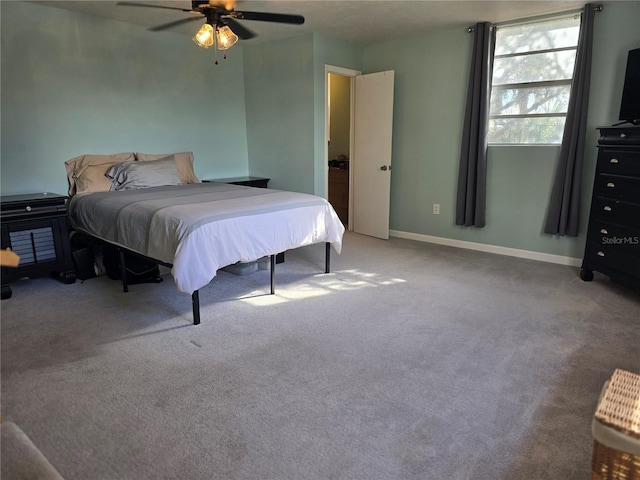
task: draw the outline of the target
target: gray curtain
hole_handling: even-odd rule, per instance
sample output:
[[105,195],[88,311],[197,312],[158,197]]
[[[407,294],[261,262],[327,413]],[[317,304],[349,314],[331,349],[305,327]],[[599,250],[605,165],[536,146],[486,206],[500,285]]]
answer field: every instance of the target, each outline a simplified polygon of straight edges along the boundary
[[489,22],[477,23],[474,28],[474,39],[466,108],[460,157],[456,206],[456,225],[481,227],[485,225],[487,151],[487,136],[493,55],[495,40],[494,30]]
[[582,174],[583,169],[589,93],[595,9],[593,4],[586,4],[582,13],[579,38],[573,79],[560,156],[555,175],[544,229],[544,233],[574,236],[578,236],[579,224]]

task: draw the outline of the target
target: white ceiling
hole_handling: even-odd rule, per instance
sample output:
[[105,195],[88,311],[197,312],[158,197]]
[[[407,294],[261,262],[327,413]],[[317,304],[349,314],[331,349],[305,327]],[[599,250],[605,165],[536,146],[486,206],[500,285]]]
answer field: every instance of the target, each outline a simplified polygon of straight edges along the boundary
[[[523,1],[501,0],[328,0],[238,0],[235,4],[236,10],[299,14],[305,17],[304,25],[287,25],[244,20],[242,24],[257,34],[256,38],[244,41],[253,43],[268,41],[313,32],[344,40],[363,44],[420,35],[433,29],[454,28],[465,28],[481,21],[500,22],[582,8],[586,2],[573,0],[535,0]],[[149,28],[174,21],[193,14],[174,10],[117,5],[117,1],[90,0],[84,1],[52,0],[38,3],[139,25],[143,28]],[[149,1],[152,4],[191,9],[191,0]],[[171,29],[172,32],[193,35],[201,23],[194,21]]]

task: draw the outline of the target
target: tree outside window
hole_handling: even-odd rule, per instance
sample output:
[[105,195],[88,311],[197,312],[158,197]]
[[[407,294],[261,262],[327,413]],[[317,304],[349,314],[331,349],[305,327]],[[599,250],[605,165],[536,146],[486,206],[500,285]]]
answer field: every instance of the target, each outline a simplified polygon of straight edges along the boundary
[[561,144],[570,94],[580,26],[580,16],[572,16],[497,28],[493,70],[488,141],[492,144]]

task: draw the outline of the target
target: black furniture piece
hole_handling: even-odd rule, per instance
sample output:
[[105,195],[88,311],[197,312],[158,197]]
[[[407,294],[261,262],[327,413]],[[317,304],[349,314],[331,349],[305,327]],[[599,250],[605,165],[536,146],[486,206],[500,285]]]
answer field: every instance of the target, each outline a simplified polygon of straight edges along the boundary
[[598,271],[621,283],[640,288],[640,126],[622,126],[599,127],[598,154],[585,251],[580,278],[585,281],[592,281],[594,271]]
[[33,278],[53,273],[63,283],[70,284],[77,281],[69,241],[66,201],[68,197],[53,193],[37,193],[1,197],[1,248],[13,250],[21,258],[17,268],[1,267],[2,278],[1,299],[8,299],[12,294],[10,283],[22,277]]
[[216,179],[206,179],[201,181],[206,182],[218,182],[239,185],[261,188],[267,188],[267,185],[270,179],[268,178],[249,176],[245,176],[241,177],[237,177]]

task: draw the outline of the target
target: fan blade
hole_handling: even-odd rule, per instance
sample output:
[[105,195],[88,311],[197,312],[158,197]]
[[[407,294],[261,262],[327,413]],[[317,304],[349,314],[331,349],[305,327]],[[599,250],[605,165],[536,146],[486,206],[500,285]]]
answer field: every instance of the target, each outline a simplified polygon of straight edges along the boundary
[[171,22],[165,24],[150,28],[149,31],[160,31],[172,28],[179,25],[193,21],[201,20],[207,18],[203,16],[198,16],[196,17],[189,17]]
[[243,26],[232,18],[230,17],[223,17],[222,22],[228,26],[238,37],[244,40],[247,40],[255,37],[256,34]]
[[245,11],[239,12],[237,11],[232,13],[235,19],[262,21],[295,24],[303,24],[305,20],[303,16],[299,15],[284,14],[261,12],[251,12]]
[[117,2],[116,6],[117,5],[122,6],[134,6],[138,7],[157,8],[176,10],[186,12],[191,12],[191,10],[177,7],[173,7],[153,4],[149,3],[142,3],[128,2],[124,2]]

